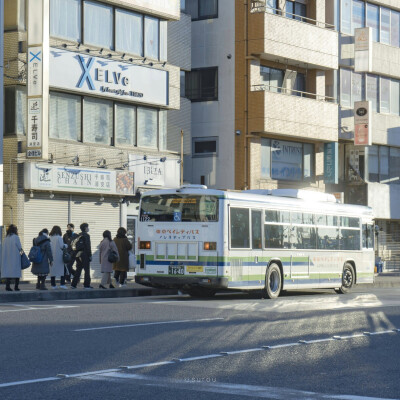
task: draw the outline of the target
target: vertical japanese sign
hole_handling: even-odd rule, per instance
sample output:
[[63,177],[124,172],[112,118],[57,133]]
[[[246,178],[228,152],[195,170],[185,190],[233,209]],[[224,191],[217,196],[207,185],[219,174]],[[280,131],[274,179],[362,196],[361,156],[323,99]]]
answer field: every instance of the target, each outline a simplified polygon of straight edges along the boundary
[[48,135],[48,74],[49,28],[49,0],[31,0],[27,3],[28,23],[28,27],[27,76],[27,158],[42,158],[47,159]]
[[338,142],[333,142],[329,143],[324,143],[324,182],[331,184],[338,184]]
[[354,49],[355,53],[354,66],[354,72],[371,72],[372,68],[372,30],[369,26],[365,28],[355,28],[355,39]]
[[370,101],[362,101],[358,102],[354,102],[354,146],[368,146],[372,145],[371,122],[371,106]]

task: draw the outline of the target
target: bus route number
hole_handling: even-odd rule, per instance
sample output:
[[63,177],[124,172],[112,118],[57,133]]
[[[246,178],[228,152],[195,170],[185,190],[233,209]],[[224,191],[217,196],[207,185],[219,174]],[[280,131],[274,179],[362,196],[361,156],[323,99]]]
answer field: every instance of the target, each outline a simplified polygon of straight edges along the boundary
[[142,222],[146,222],[150,221],[150,216],[146,215],[142,215],[140,219]]

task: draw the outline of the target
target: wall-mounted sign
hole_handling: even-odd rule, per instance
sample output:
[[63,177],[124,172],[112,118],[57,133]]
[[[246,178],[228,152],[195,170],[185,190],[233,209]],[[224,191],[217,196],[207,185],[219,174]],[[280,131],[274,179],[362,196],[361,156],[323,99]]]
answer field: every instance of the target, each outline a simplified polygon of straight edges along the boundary
[[354,102],[354,146],[368,146],[372,145],[371,119],[371,102],[369,101]]
[[324,143],[324,182],[330,184],[338,184],[338,142],[333,142],[329,143]]
[[355,53],[354,66],[354,72],[372,72],[372,31],[370,27],[366,28],[355,28],[355,40],[354,49]]
[[148,156],[133,154],[129,154],[129,170],[135,173],[135,181],[136,187],[161,187],[172,188],[179,187],[180,181],[180,163],[178,163],[179,158],[165,157]]
[[120,171],[89,168],[83,168],[64,166],[60,166],[49,164],[25,163],[25,181],[24,188],[30,190],[47,190],[65,192],[72,192],[102,194],[119,195],[134,195],[134,172]]
[[89,94],[120,99],[128,101],[165,106],[169,105],[168,92],[168,71],[103,58],[80,54],[60,49],[50,48],[50,87],[59,88]]

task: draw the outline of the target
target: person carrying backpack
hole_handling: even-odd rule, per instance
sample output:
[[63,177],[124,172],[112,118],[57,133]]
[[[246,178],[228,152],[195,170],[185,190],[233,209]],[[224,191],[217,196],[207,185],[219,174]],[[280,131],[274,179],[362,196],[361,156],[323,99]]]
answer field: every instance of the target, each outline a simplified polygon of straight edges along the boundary
[[71,289],[76,289],[79,281],[83,269],[84,271],[84,289],[94,289],[90,285],[91,280],[90,275],[90,263],[92,259],[91,243],[89,233],[89,226],[87,223],[83,223],[80,225],[81,233],[71,241],[71,246],[73,251],[76,259],[76,272],[74,275],[71,285]]
[[31,273],[38,277],[38,283],[36,287],[41,290],[48,290],[45,286],[45,282],[46,278],[50,271],[50,267],[53,263],[53,256],[49,237],[47,229],[45,227],[39,234],[37,238],[33,240],[33,246],[30,251],[28,257],[32,263]]

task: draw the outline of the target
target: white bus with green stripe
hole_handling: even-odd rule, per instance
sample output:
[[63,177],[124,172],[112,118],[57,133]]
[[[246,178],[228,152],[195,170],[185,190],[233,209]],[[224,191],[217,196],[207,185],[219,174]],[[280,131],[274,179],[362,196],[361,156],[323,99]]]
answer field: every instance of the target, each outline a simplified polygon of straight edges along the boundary
[[148,191],[142,195],[138,228],[138,242],[136,282],[147,286],[179,289],[194,296],[210,296],[221,290],[262,290],[265,297],[277,298],[282,290],[331,288],[340,293],[348,292],[356,283],[372,283],[374,279],[374,226],[372,209],[364,206],[339,204],[333,195],[313,191],[282,189],[272,190],[226,191],[209,189],[199,185],[189,185],[176,189]]

